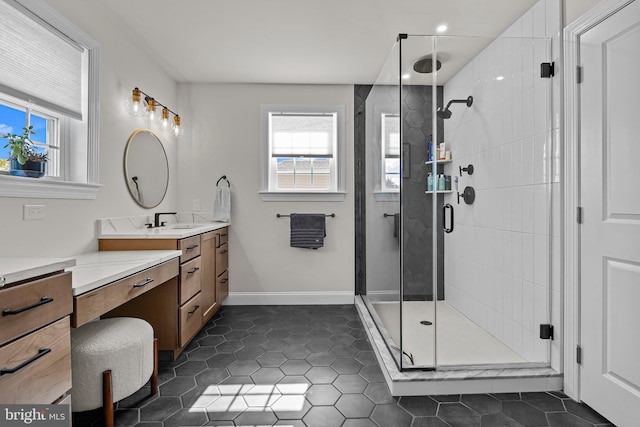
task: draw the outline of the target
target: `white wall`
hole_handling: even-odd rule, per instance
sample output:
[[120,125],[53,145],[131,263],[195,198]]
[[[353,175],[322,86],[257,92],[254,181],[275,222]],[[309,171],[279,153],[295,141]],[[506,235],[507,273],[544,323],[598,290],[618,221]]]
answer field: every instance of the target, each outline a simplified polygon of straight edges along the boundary
[[564,0],[564,26],[566,26],[585,13],[603,0]]
[[[286,294],[310,292],[326,295],[340,293],[353,295],[354,287],[353,117],[354,86],[329,86],[238,84],[180,84],[180,107],[189,133],[179,142],[178,205],[181,211],[190,211],[193,207],[193,199],[200,199],[203,211],[211,211],[216,181],[224,173],[231,182],[232,198],[232,211],[230,235],[230,302],[243,303],[285,303]],[[341,202],[264,202],[259,195],[261,157],[260,104],[334,104],[345,105],[346,167],[346,199]],[[327,218],[327,234],[324,247],[316,251],[289,247],[289,220],[285,218],[276,219],[276,213],[288,214],[292,212],[336,213],[336,218]],[[328,300],[317,297],[303,300],[310,304]],[[272,300],[266,293],[281,293]]]
[[[560,316],[559,249],[559,125],[561,77],[558,72],[552,80],[539,78],[540,63],[552,60],[559,64],[560,0],[541,0],[445,85],[445,100],[475,96],[472,108],[455,108],[451,119],[445,121],[445,140],[454,157],[453,170],[473,163],[475,170],[473,175],[464,174],[460,179],[460,190],[469,184],[477,191],[474,205],[456,204],[456,225],[454,233],[445,235],[445,260],[446,300],[529,361],[548,361],[551,347],[551,365],[559,370],[561,320]],[[557,333],[554,343],[538,339],[538,324],[553,322]],[[555,262],[548,265],[551,247]],[[553,310],[549,310],[549,297],[553,303]]]
[[[8,198],[0,197],[0,221],[2,225],[0,257],[49,256],[66,256],[97,250],[96,228],[95,223],[96,218],[104,217],[148,214],[150,212],[135,204],[126,187],[123,171],[123,154],[129,135],[137,128],[143,125],[142,120],[126,115],[124,108],[124,99],[134,86],[138,86],[170,106],[177,109],[177,85],[134,41],[111,17],[96,0],[85,1],[49,0],[50,4],[100,43],[102,52],[100,74],[100,182],[104,187],[100,189],[96,200],[79,200]],[[176,168],[175,139],[162,137],[168,153],[170,168],[170,185],[165,201],[156,209],[169,210],[176,208]],[[22,221],[23,204],[43,204],[46,208],[46,219],[39,221]]]

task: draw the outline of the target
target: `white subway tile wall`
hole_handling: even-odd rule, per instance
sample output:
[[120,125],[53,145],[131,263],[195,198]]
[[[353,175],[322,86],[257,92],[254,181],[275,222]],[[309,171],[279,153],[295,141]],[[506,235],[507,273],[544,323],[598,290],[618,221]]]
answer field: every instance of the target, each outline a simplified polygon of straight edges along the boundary
[[[540,62],[560,61],[561,5],[560,0],[541,0],[444,86],[444,100],[474,97],[473,107],[466,109],[457,109],[451,118],[445,121],[445,141],[454,155],[453,171],[473,163],[475,170],[473,175],[462,175],[459,187],[472,186],[477,191],[474,205],[456,204],[456,232],[445,235],[445,294],[448,302],[531,362],[550,362],[553,369],[560,370],[561,319],[560,314],[560,240],[559,235],[560,207],[560,78],[558,68],[553,79],[540,78]],[[554,323],[556,337],[554,341],[540,340],[539,323]]]

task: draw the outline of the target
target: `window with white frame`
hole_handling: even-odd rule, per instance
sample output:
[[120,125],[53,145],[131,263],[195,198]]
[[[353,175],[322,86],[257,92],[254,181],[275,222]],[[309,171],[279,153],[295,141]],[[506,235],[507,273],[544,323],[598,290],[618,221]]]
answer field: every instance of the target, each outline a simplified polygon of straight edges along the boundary
[[[0,135],[5,137],[0,139],[0,196],[94,199],[98,186],[98,94],[99,44],[42,0],[0,0],[0,51],[4,54],[0,65]],[[30,136],[35,152],[47,154],[46,178],[41,179],[9,176],[11,154],[6,146],[8,134],[24,134],[23,128],[30,128],[35,133]]]
[[[35,106],[32,107],[14,98],[12,102],[8,100],[9,96],[0,94],[0,135],[23,134],[25,128],[33,132],[30,136],[34,153],[46,154],[47,160],[46,176],[54,178],[60,178],[60,134],[59,130],[62,117],[54,112],[45,112]],[[0,138],[0,144],[5,143],[0,148],[0,173],[9,172],[11,155],[10,148],[6,146],[7,138]]]
[[[302,194],[310,195],[329,194],[338,194],[344,191],[344,178],[341,170],[344,132],[344,106],[290,106],[262,105],[263,139],[263,179],[262,190],[263,196],[270,193],[280,195],[280,200],[284,199],[291,200],[291,195]],[[289,195],[283,198],[282,194]]]
[[399,115],[383,113],[381,119],[381,148],[382,158],[381,189],[384,192],[399,192],[400,188],[401,173],[400,162],[400,124]]

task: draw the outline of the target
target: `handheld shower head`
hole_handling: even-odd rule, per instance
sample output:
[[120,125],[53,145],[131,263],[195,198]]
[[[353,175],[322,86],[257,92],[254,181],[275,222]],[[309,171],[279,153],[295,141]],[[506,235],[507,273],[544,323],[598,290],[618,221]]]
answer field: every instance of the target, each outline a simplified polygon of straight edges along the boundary
[[471,107],[473,103],[473,98],[474,97],[470,96],[466,99],[458,99],[450,100],[447,105],[444,109],[438,108],[437,112],[437,116],[442,119],[448,119],[451,117],[452,113],[450,109],[451,104],[456,103],[464,103],[468,106],[466,107]]

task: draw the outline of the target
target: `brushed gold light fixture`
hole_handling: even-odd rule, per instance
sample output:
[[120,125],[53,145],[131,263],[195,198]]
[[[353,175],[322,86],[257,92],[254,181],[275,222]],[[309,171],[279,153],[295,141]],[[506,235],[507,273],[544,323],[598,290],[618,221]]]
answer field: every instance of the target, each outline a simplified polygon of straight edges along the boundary
[[[126,99],[125,105],[128,113],[133,116],[138,117],[145,117],[146,121],[151,125],[155,125],[159,124],[162,129],[168,131],[170,128],[176,138],[181,138],[185,132],[181,125],[180,116],[169,108],[141,90],[136,86],[132,91],[131,96]],[[169,113],[173,114],[173,122],[170,121]]]

